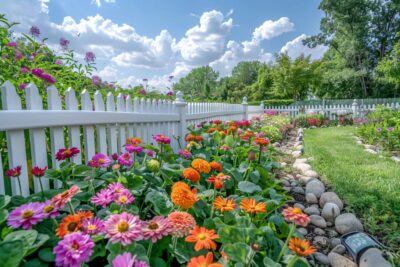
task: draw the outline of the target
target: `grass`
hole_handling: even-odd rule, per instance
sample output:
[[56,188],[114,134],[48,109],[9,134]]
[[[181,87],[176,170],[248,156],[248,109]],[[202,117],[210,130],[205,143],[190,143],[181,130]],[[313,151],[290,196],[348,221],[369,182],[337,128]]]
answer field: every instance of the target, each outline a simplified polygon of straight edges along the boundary
[[334,127],[330,128],[310,129],[305,131],[304,139],[306,156],[315,158],[311,164],[316,171],[321,175],[323,180],[343,199],[348,206],[347,209],[356,213],[362,220],[366,227],[366,231],[376,236],[394,252],[398,252],[400,245],[400,165],[389,159],[385,158],[379,158],[379,155],[375,155],[365,152],[362,146],[357,144],[354,138],[355,132],[355,127]]

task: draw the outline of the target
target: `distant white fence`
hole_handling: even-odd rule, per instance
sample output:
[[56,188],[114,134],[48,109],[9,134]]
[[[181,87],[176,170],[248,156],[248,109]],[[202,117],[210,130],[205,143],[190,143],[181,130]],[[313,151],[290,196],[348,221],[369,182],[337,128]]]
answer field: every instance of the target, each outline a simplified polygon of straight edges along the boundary
[[375,110],[377,106],[384,106],[389,107],[395,109],[400,109],[400,102],[394,103],[394,102],[381,105],[375,104],[360,104],[360,100],[354,99],[352,104],[326,105],[312,105],[290,106],[269,106],[265,108],[265,112],[271,111],[289,115],[289,116],[294,117],[300,114],[310,114],[314,113],[325,114],[326,117],[332,120],[337,118],[342,115],[350,115],[353,117],[363,117],[369,112]]
[[[87,90],[83,90],[80,95],[80,105],[75,91],[71,88],[66,91],[63,102],[56,87],[52,86],[47,88],[47,110],[43,110],[43,101],[36,86],[32,83],[25,89],[26,95],[26,109],[22,108],[21,100],[12,84],[7,81],[1,86],[2,110],[0,110],[0,132],[5,130],[9,168],[22,166],[22,172],[20,178],[23,186],[21,193],[15,179],[11,179],[11,190],[13,195],[21,194],[25,196],[30,194],[29,185],[28,166],[50,166],[48,161],[50,157],[52,167],[58,167],[61,162],[55,161],[55,154],[60,148],[69,147],[76,147],[85,152],[83,160],[80,155],[72,159],[74,163],[79,164],[89,161],[95,153],[101,152],[110,155],[114,153],[121,153],[127,137],[140,137],[145,143],[153,143],[152,136],[156,134],[164,134],[171,137],[171,144],[174,150],[178,150],[178,142],[171,136],[178,135],[183,139],[187,132],[187,126],[192,124],[196,125],[204,120],[238,120],[247,119],[251,116],[260,115],[263,111],[262,107],[248,106],[246,96],[241,104],[211,103],[186,103],[182,97],[182,93],[178,92],[175,101],[142,99],[126,97],[120,94],[115,98],[111,92],[107,94],[105,102],[99,90],[95,93],[93,103]],[[0,194],[5,194],[4,177],[4,168],[0,154]],[[34,191],[39,193],[40,189],[37,179],[33,178]],[[49,189],[49,181],[43,180],[44,189]],[[27,158],[26,150],[30,154],[32,158]],[[25,137],[26,129],[29,134]]]

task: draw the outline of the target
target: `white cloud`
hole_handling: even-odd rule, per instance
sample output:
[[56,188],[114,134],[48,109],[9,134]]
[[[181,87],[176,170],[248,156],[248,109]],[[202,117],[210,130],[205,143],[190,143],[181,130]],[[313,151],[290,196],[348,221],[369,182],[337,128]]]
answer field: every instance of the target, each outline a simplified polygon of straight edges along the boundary
[[[91,3],[96,5],[96,6],[100,8],[102,4],[101,0],[92,0]],[[103,2],[110,3],[114,3],[117,1],[115,0],[106,0]]]
[[278,36],[284,33],[289,32],[294,30],[294,25],[290,20],[289,18],[285,17],[281,17],[281,18],[275,21],[270,20],[266,20],[263,24],[256,28],[253,33],[253,39],[258,40],[268,40]]
[[181,57],[190,64],[195,65],[203,65],[215,60],[223,54],[225,45],[225,41],[226,35],[231,31],[233,20],[231,19],[226,20],[221,12],[214,10],[203,13],[200,18],[200,24],[188,30],[187,31],[184,38],[179,41],[176,48],[180,51]]
[[48,14],[49,13],[49,9],[48,4],[50,1],[51,0],[38,0],[40,3],[41,8],[41,12]]
[[306,38],[307,38],[307,35],[303,34],[288,42],[281,48],[280,52],[283,53],[287,53],[291,58],[295,58],[303,54],[306,56],[311,55],[311,59],[316,60],[316,59],[320,59],[328,49],[328,47],[327,46],[319,45],[318,46],[314,48],[310,48],[307,46],[303,45],[302,41]]
[[234,11],[233,9],[230,9],[225,16],[227,18],[233,15]]

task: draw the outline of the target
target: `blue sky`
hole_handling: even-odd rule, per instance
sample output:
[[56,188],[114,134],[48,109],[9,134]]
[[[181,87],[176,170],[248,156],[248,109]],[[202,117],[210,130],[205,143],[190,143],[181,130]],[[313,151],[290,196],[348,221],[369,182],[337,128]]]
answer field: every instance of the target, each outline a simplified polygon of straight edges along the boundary
[[301,40],[310,35],[318,33],[320,20],[323,15],[318,8],[319,0],[256,0],[249,1],[205,0],[174,0],[170,1],[152,0],[140,1],[128,0],[2,0],[0,12],[5,13],[10,20],[22,22],[15,31],[26,32],[32,24],[41,28],[42,36],[49,38],[49,44],[57,53],[59,38],[63,37],[71,41],[71,46],[81,59],[86,51],[94,51],[97,57],[98,73],[104,80],[117,81],[123,85],[138,84],[144,78],[148,78],[153,86],[162,90],[168,85],[168,75],[174,75],[176,80],[188,73],[191,69],[203,65],[209,65],[220,72],[221,76],[229,75],[233,67],[242,60],[258,60],[272,63],[275,53],[286,52],[293,58],[303,53],[311,54],[312,58],[320,58],[327,49],[321,46],[313,50],[302,45]]

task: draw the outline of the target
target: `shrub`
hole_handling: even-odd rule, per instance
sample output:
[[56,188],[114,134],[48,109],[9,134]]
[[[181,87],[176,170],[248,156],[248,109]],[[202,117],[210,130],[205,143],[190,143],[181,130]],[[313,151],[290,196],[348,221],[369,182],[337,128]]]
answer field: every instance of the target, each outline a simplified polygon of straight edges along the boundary
[[273,99],[269,100],[265,100],[263,101],[265,106],[267,107],[270,106],[288,106],[294,103],[294,100],[290,99]]

